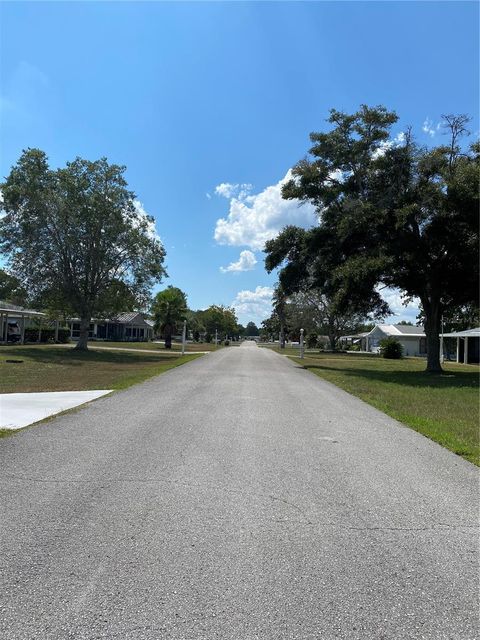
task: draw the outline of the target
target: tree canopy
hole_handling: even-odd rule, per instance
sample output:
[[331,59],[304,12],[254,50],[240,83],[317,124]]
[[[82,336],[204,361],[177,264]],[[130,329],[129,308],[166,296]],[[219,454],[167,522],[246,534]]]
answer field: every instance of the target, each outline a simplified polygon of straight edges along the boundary
[[77,315],[80,319],[80,338],[76,348],[87,349],[88,329],[91,318],[104,316],[117,306],[119,290],[130,295],[139,309],[147,304],[153,283],[160,282],[165,272],[163,266],[165,251],[154,231],[154,220],[139,207],[133,192],[128,190],[124,175],[125,167],[109,164],[105,158],[93,162],[79,158],[56,170],[50,168],[45,153],[37,149],[27,149],[21,156],[2,185],[4,215],[0,220],[0,248],[9,258],[9,269],[19,277],[28,289],[30,295],[48,306]]
[[310,157],[299,162],[292,170],[292,179],[283,186],[283,198],[313,202],[319,215],[319,226],[307,231],[293,227],[286,228],[278,239],[266,243],[266,266],[268,270],[281,266],[280,281],[286,290],[299,290],[301,284],[316,288],[333,300],[338,310],[369,311],[381,317],[389,311],[378,292],[379,286],[399,287],[407,297],[419,297],[424,314],[427,339],[427,371],[441,371],[439,356],[440,317],[447,308],[478,303],[478,209],[479,143],[465,150],[460,143],[468,119],[463,116],[444,116],[444,125],[449,137],[447,144],[428,149],[419,147],[408,130],[396,140],[390,138],[390,128],[399,118],[384,108],[362,106],[355,114],[347,114],[332,109],[329,120],[330,131],[311,134]]
[[220,339],[234,335],[237,327],[237,320],[235,312],[232,308],[221,305],[212,305],[204,310],[198,312],[202,323],[208,336],[214,336],[216,331]]
[[166,349],[170,349],[172,344],[172,336],[180,323],[187,318],[187,298],[185,293],[177,287],[169,286],[164,290],[157,293],[153,300],[152,309],[152,313],[154,317],[154,326],[156,331],[161,331],[164,336]]
[[259,336],[259,329],[256,324],[252,321],[251,321],[247,323],[245,330],[245,335],[248,336]]
[[21,305],[21,306],[26,304],[28,299],[28,292],[23,286],[19,279],[0,268],[0,299],[13,304]]

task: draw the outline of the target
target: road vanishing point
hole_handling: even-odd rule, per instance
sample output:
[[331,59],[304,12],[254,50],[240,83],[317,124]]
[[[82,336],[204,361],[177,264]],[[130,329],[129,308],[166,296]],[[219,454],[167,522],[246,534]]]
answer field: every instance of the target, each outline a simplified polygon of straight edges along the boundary
[[478,471],[474,466],[334,386],[314,376],[289,359],[252,343],[220,350],[143,383],[0,441],[1,514],[0,595],[0,638],[7,640],[95,639],[136,640],[268,640],[393,639],[469,640],[478,638]]

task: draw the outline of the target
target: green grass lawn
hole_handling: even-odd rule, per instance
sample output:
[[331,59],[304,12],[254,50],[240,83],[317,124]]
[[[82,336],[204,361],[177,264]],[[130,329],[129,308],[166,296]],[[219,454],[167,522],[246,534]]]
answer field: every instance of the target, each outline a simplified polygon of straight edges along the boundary
[[[88,352],[78,352],[67,346],[17,346],[11,347],[0,347],[0,393],[112,389],[116,390],[126,388],[200,356],[193,354],[183,356],[176,354],[155,352],[151,354],[120,351],[95,350],[91,345]],[[8,363],[7,360],[21,360],[21,363]]]
[[375,356],[340,354],[307,354],[302,362],[298,357],[291,358],[312,372],[367,402],[387,414],[474,463],[479,465],[479,372],[477,366],[452,363],[445,363],[443,375],[424,374],[425,359],[407,358],[400,360],[388,360]]

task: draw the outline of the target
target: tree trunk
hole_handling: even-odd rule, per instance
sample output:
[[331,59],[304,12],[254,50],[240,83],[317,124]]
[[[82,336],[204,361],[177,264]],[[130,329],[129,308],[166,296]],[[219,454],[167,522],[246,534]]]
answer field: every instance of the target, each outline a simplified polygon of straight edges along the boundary
[[431,373],[442,373],[442,369],[440,359],[440,344],[441,316],[440,305],[436,302],[427,301],[422,301],[422,305],[424,309],[425,317],[425,330],[427,349],[427,361],[426,372]]
[[81,318],[80,324],[80,328],[79,339],[75,348],[76,350],[80,350],[84,351],[88,350],[88,336],[91,317],[90,316]]
[[171,349],[172,347],[172,327],[170,324],[166,324],[164,329],[165,349]]
[[331,352],[336,350],[337,342],[336,332],[334,327],[333,320],[334,319],[330,319],[328,325],[329,329],[328,334],[330,345]]
[[280,341],[280,348],[283,349],[285,348],[285,338],[284,327],[283,323],[281,323],[280,332],[280,337],[279,335]]

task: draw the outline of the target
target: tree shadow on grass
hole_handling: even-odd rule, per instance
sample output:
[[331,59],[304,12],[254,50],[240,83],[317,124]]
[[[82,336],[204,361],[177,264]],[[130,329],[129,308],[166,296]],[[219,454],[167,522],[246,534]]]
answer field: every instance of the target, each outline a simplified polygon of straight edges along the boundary
[[398,384],[402,386],[448,389],[466,387],[478,389],[479,384],[479,378],[478,371],[447,371],[441,374],[431,374],[424,371],[384,370],[379,370],[348,367],[336,368],[318,364],[305,364],[303,368],[340,374],[354,378],[359,378],[386,383]]
[[[133,365],[138,364],[157,364],[171,361],[175,359],[170,355],[154,352],[150,355],[145,353],[105,351],[77,351],[68,347],[64,349],[57,347],[19,347],[0,349],[0,363],[4,363],[8,359],[22,360],[23,358],[27,358],[39,363],[48,364],[55,364],[73,366],[79,366],[90,363],[119,364]],[[12,364],[12,366],[22,366],[18,365]]]

